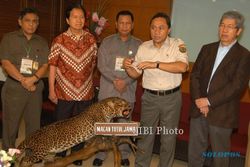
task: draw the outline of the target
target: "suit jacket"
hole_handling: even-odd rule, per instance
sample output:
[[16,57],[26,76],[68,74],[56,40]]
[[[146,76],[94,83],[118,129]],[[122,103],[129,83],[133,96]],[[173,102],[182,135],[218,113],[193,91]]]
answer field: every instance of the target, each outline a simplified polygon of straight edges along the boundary
[[224,58],[216,70],[210,82],[209,91],[207,92],[208,85],[213,68],[219,46],[219,42],[216,42],[203,46],[193,67],[192,73],[191,74],[190,89],[192,101],[190,116],[194,118],[202,116],[195,104],[195,99],[203,97],[207,97],[210,103],[209,112],[207,118],[210,125],[227,128],[234,128],[238,126],[238,117],[240,100],[242,92],[244,91],[247,85],[250,75],[250,53],[247,49],[242,46],[237,42],[233,45]]

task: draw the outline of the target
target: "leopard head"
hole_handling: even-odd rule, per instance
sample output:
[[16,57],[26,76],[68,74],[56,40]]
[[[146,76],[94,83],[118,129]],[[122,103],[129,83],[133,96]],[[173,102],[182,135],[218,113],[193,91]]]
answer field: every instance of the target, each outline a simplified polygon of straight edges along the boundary
[[103,101],[104,104],[107,108],[103,110],[103,112],[106,118],[110,120],[113,118],[118,117],[123,117],[127,118],[129,117],[129,113],[133,110],[132,109],[128,102],[125,100],[121,98],[115,97],[111,97],[104,100]]

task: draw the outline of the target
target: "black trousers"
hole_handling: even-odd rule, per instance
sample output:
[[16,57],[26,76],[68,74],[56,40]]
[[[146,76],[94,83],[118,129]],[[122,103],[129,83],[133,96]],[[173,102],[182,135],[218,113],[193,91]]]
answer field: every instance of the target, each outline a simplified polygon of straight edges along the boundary
[[[72,101],[60,100],[59,98],[56,108],[56,120],[58,121],[70,118],[77,115],[82,112],[84,112],[92,103],[93,105],[93,100],[85,101]],[[84,147],[84,143],[81,143],[71,148],[71,152],[74,152],[79,150],[83,148]],[[57,156],[62,156],[62,157],[66,156],[66,151],[64,151],[62,152],[57,154]]]

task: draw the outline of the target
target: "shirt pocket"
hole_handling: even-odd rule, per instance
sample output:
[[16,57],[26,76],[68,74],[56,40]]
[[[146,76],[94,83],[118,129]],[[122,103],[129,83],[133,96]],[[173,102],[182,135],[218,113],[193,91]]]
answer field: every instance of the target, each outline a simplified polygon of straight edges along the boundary
[[21,48],[17,47],[12,47],[14,48],[9,51],[9,55],[7,59],[8,60],[12,63],[17,66],[20,66],[22,59],[22,58],[26,57],[25,53]]

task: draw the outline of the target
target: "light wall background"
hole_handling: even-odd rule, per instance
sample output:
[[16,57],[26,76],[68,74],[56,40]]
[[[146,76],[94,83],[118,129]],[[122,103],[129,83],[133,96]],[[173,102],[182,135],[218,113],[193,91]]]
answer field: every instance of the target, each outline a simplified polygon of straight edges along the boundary
[[202,45],[213,42],[218,40],[218,27],[220,19],[223,13],[229,10],[236,10],[243,14],[245,18],[245,28],[239,40],[240,43],[247,48],[250,49],[250,0],[173,0],[172,17],[172,23],[171,36],[176,37],[183,39],[187,46],[189,57],[189,61],[193,62],[195,61],[200,50]]

